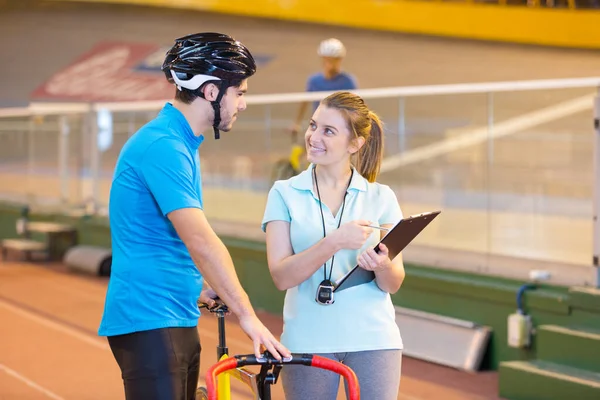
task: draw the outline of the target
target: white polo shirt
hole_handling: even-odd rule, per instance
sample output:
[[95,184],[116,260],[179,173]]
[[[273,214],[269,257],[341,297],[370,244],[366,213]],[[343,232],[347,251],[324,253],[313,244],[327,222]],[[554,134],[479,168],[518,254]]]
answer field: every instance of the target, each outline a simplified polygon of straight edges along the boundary
[[[310,278],[286,292],[283,317],[284,327],[281,342],[291,351],[297,353],[326,353],[389,349],[402,349],[403,345],[399,329],[395,321],[395,311],[389,294],[380,290],[375,281],[334,293],[335,304],[322,306],[315,301],[316,290],[323,279],[322,265]],[[313,191],[312,164],[306,170],[291,179],[276,182],[270,190],[262,224],[263,232],[269,222],[277,220],[289,222],[291,243],[294,253],[299,253],[311,247],[324,237],[318,195]],[[370,220],[374,224],[395,224],[403,217],[395,194],[388,186],[377,183],[370,183],[355,170],[349,187],[341,224],[357,219]],[[364,250],[377,244],[380,237],[379,229],[374,231],[361,250],[344,249],[336,253],[331,280],[336,281],[357,265],[357,258]],[[340,212],[334,217],[328,207],[322,203],[326,229],[328,234],[337,228]],[[327,275],[331,264],[331,258],[327,263]]]

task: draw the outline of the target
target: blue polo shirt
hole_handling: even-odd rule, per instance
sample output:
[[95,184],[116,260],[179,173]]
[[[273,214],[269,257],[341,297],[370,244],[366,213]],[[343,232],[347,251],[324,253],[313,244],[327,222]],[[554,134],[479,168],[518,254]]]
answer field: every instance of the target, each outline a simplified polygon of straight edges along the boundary
[[196,303],[202,288],[203,280],[187,249],[167,217],[170,212],[183,208],[202,208],[201,174],[198,150],[204,136],[195,136],[183,114],[168,102],[155,119],[144,126],[129,139],[121,150],[115,169],[110,193],[109,214],[112,243],[112,267],[99,334],[104,337],[166,327],[196,327],[200,314]]
[[[400,332],[395,320],[395,310],[389,293],[382,291],[374,281],[334,293],[335,304],[324,306],[315,301],[316,290],[323,279],[322,266],[307,280],[286,291],[283,314],[284,324],[281,342],[291,351],[297,353],[331,353],[404,348]],[[313,188],[312,163],[307,170],[287,180],[275,182],[269,193],[261,228],[266,231],[266,225],[272,221],[289,221],[291,246],[295,254],[301,253],[314,245],[323,238],[322,223],[318,198]],[[389,186],[377,183],[370,183],[355,170],[348,191],[341,224],[358,219],[368,220],[377,225],[395,224],[403,217],[395,194]],[[343,249],[336,253],[331,281],[337,281],[357,265],[357,257],[369,247],[375,246],[380,240],[380,230],[375,230],[360,250]],[[323,212],[327,233],[336,229],[340,218],[340,210],[335,216],[324,203]],[[331,263],[331,259],[326,262],[328,273]]]
[[[306,91],[310,92],[327,91],[340,91],[353,90],[357,88],[357,83],[354,76],[345,72],[341,72],[332,78],[331,79],[327,79],[322,72],[311,75],[308,79],[306,85]],[[318,107],[319,102],[313,102],[313,110]]]

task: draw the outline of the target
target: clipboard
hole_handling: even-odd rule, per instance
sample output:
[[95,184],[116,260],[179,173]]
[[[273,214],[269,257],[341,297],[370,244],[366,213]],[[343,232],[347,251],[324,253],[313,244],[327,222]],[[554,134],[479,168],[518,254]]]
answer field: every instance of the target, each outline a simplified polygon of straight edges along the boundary
[[[441,213],[441,209],[436,211],[427,212],[410,216],[402,219],[394,226],[390,230],[381,240],[374,249],[377,253],[379,250],[379,244],[383,243],[388,248],[390,260],[395,258],[427,225]],[[362,284],[370,282],[375,279],[375,273],[372,271],[368,271],[356,265],[349,273],[335,282],[334,292],[339,291]]]

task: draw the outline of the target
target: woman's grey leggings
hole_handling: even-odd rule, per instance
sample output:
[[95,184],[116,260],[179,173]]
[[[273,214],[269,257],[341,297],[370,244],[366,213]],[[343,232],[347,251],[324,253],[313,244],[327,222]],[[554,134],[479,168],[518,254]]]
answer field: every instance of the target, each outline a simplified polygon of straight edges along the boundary
[[[360,384],[361,400],[397,400],[400,382],[402,350],[375,350],[373,351],[320,354],[319,355],[341,362],[351,368],[357,376]],[[336,400],[341,376],[333,372],[317,368],[298,365],[287,365],[281,371],[282,382],[286,400]]]

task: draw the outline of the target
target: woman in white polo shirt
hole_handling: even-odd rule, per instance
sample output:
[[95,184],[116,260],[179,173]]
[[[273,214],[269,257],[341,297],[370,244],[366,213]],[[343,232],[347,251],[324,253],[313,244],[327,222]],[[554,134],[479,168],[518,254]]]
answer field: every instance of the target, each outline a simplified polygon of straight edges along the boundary
[[[400,289],[405,274],[401,256],[390,260],[385,245],[378,255],[373,249],[385,232],[368,226],[390,227],[403,217],[395,195],[388,186],[376,183],[383,154],[383,132],[380,120],[357,95],[347,92],[337,92],[324,99],[314,113],[305,135],[307,156],[310,166],[300,174],[285,181],[277,181],[270,191],[262,224],[267,240],[268,265],[275,284],[281,290],[286,290],[284,309],[284,328],[281,341],[291,352],[319,354],[343,362],[355,371],[361,386],[361,398],[368,400],[397,400],[400,380],[402,341],[390,295]],[[340,377],[334,373],[309,367],[289,365],[282,370],[282,381],[287,400],[336,400]],[[365,269],[375,271],[375,281],[334,293],[334,304],[327,304],[326,298],[317,294],[319,287],[325,288],[326,294],[330,285],[357,265]]]

